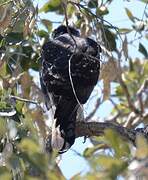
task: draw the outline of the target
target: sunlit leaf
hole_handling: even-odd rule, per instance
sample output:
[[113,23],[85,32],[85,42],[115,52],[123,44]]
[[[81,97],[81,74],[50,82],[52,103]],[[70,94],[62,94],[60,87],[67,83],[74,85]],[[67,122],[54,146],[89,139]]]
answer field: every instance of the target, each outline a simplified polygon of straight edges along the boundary
[[107,8],[108,7],[102,6],[96,9],[96,15],[99,16],[107,15],[109,12]]
[[128,8],[125,8],[126,13],[129,18],[132,22],[135,22],[135,18],[132,13]]
[[67,14],[68,18],[71,18],[72,16],[72,14],[73,16],[76,10],[75,7],[71,4],[70,3],[67,7]]
[[6,62],[1,62],[0,69],[0,76],[5,77],[7,72],[7,68],[6,68],[7,66]]
[[105,169],[108,175],[109,178],[110,176],[109,180],[110,178],[112,179],[116,179],[117,177],[120,173],[121,172],[127,167],[127,163],[122,160],[121,159],[105,155],[100,155],[99,157],[98,155],[98,160],[97,160],[99,164],[100,166],[101,164],[101,168],[102,166],[104,170]]
[[0,175],[0,179],[5,180],[12,180],[12,175],[9,173],[2,173],[4,174]]
[[40,180],[40,178],[27,175],[25,175],[24,180]]
[[136,157],[139,159],[143,159],[148,157],[148,144],[146,140],[143,136],[139,135],[138,135],[136,139],[137,148],[136,153]]
[[99,144],[95,146],[90,148],[86,148],[83,154],[84,157],[91,157],[94,153],[100,149],[106,149],[107,147],[107,145],[105,144]]
[[31,153],[31,154],[34,153],[40,152],[40,148],[33,140],[26,138],[24,138],[18,145],[18,146],[21,151]]
[[116,95],[118,96],[122,96],[124,91],[123,90],[121,86],[117,86],[116,89]]
[[118,158],[122,158],[121,157],[125,156],[129,157],[128,156],[130,152],[130,150],[127,143],[121,139],[120,135],[116,132],[110,129],[109,129],[105,131],[105,135],[106,139],[110,145],[111,149],[112,147],[115,152],[115,156]]
[[58,10],[61,5],[61,1],[59,0],[51,0],[47,2],[43,5],[43,6],[39,11],[39,12],[43,12],[48,13],[46,12],[54,11]]
[[60,176],[58,172],[54,171],[50,171],[48,174],[48,178],[50,179],[57,180],[63,180],[66,179],[62,176]]
[[118,33],[125,34],[129,33],[133,31],[132,29],[124,28],[120,28],[118,31],[120,32]]

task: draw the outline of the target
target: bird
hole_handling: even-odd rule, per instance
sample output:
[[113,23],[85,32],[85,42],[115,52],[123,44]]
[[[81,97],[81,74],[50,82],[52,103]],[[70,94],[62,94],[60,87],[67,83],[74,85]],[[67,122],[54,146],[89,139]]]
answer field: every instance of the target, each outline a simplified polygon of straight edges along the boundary
[[97,83],[100,71],[100,58],[101,48],[99,44],[94,40],[88,37],[82,37],[77,29],[71,26],[61,25],[55,29],[52,34],[52,38],[48,41],[42,46],[41,57],[40,80],[41,88],[45,98],[45,103],[48,111],[53,106],[55,107],[54,114],[54,121],[52,129],[52,138],[51,142],[53,149],[57,149],[59,153],[64,153],[74,144],[76,136],[75,133],[77,112],[81,105],[85,104],[89,98],[94,88]]

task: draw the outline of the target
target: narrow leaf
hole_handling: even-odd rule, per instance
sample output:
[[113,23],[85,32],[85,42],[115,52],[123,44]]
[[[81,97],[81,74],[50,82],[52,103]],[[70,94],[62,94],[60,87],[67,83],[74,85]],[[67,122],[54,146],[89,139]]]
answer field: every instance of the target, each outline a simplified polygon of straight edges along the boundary
[[118,30],[120,34],[126,34],[131,32],[133,30],[131,29],[125,28],[121,28]]
[[52,30],[52,22],[46,19],[42,19],[42,24],[46,27],[49,32]]
[[116,45],[115,34],[111,31],[110,30],[105,28],[103,34],[103,38],[105,43],[105,47],[110,51],[112,51],[116,50]]
[[139,52],[141,52],[145,57],[146,59],[148,57],[148,53],[145,47],[140,43],[139,44]]
[[61,1],[59,0],[51,0],[46,3],[44,5],[39,11],[40,12],[45,12],[46,13],[51,11],[55,11],[59,9],[59,6],[61,6]]
[[126,13],[129,18],[132,22],[135,22],[135,18],[132,13],[128,8],[125,8]]

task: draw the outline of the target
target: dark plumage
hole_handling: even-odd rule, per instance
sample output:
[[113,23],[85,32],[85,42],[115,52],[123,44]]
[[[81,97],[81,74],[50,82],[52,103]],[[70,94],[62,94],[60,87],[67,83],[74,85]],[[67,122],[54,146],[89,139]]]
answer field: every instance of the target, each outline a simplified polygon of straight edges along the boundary
[[[44,45],[42,49],[42,56],[40,76],[41,87],[43,92],[45,96],[45,100],[47,108],[49,109],[52,102],[55,106],[55,113],[54,115],[55,121],[52,134],[52,143],[53,147],[58,148],[60,152],[63,152],[69,148],[74,144],[75,138],[75,126],[77,111],[79,103],[84,104],[88,99],[93,89],[97,82],[99,74],[100,66],[99,58],[99,54],[101,50],[97,43],[93,40],[89,38],[82,38],[79,33],[76,29],[72,27],[67,27],[62,25],[53,31],[53,39],[46,43]],[[62,143],[57,141],[62,140],[64,141]]]

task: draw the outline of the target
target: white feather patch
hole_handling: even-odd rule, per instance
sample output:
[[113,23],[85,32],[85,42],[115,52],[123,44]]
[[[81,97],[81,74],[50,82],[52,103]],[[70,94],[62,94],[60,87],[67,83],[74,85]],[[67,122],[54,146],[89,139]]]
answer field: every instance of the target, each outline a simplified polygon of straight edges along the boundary
[[61,150],[64,144],[64,140],[61,136],[60,130],[60,126],[56,127],[56,121],[55,119],[52,127],[52,133],[51,144],[52,148],[57,150]]

